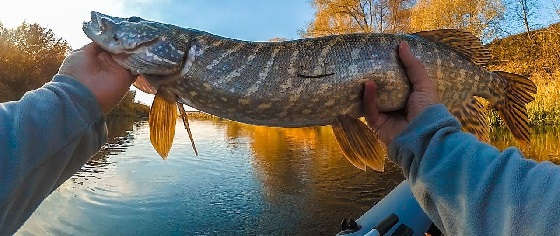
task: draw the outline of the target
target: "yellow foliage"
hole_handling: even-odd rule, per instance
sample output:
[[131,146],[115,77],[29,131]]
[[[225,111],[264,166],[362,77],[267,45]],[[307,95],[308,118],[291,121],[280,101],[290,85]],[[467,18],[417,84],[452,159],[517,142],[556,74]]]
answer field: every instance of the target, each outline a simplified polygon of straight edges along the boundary
[[419,0],[412,10],[410,21],[410,28],[411,32],[449,28],[452,29],[459,29],[468,31],[480,38],[484,36],[485,30],[487,34],[491,23],[503,15],[504,8],[500,0]]
[[504,7],[501,0],[419,0],[415,1],[409,0],[314,0],[313,5],[316,10],[315,19],[309,26],[305,35],[311,37],[348,33],[365,32],[390,33],[406,33],[446,28],[451,28],[469,31],[479,37],[491,37],[493,33],[491,25],[502,17],[504,13]]
[[312,5],[316,8],[315,18],[306,31],[305,36],[313,37],[338,34],[364,32],[385,32],[390,33],[405,32],[408,26],[408,22],[410,11],[407,6],[412,5],[413,0],[314,0]]
[[560,116],[560,79],[560,69],[558,69],[551,74],[542,71],[532,74],[531,78],[535,83],[539,89],[534,101],[528,104],[529,119],[532,121],[533,125],[547,125],[558,124]]
[[38,88],[50,80],[53,75],[57,72],[60,64],[66,55],[70,50],[70,46],[62,39],[57,37],[50,29],[44,28],[36,24],[30,24],[24,23],[14,29],[5,29],[0,24],[0,94],[0,102],[14,100],[18,100],[27,91]]

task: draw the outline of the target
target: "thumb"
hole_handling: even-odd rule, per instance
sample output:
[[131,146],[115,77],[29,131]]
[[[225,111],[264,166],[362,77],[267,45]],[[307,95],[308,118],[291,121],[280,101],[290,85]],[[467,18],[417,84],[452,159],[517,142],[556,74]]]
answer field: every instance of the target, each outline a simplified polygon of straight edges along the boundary
[[419,91],[429,91],[433,90],[433,86],[432,81],[428,79],[428,75],[426,70],[424,66],[419,59],[415,57],[412,53],[409,45],[405,42],[401,42],[399,46],[399,57],[406,71],[408,77],[412,85],[414,90]]

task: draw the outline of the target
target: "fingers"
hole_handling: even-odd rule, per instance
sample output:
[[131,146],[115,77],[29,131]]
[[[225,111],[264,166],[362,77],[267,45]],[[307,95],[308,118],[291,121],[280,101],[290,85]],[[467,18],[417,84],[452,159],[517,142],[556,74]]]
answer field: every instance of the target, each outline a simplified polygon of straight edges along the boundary
[[431,89],[433,88],[432,83],[429,79],[425,68],[421,61],[413,55],[407,42],[402,42],[399,46],[399,57],[406,71],[407,75],[415,90],[420,90]]
[[102,51],[96,55],[102,66],[106,68],[107,67],[116,69],[121,68],[117,66],[117,64],[111,57],[108,53]]
[[383,121],[381,120],[385,119],[386,115],[379,112],[377,105],[377,85],[372,81],[367,81],[364,86],[363,105],[363,109],[366,114],[366,119],[369,125],[374,129],[378,129]]
[[368,81],[370,82],[366,82],[364,86],[363,105],[364,112],[366,113],[366,118],[368,122],[372,125],[374,125],[374,117],[377,117],[379,113],[377,108],[376,101],[376,95],[377,85],[372,81]]
[[430,105],[435,104],[438,98],[436,87],[433,81],[429,78],[426,70],[423,64],[412,53],[408,44],[403,41],[399,46],[399,56],[405,68],[408,77],[412,85],[412,90],[408,99],[406,111],[408,121],[412,120],[418,115],[427,107]]

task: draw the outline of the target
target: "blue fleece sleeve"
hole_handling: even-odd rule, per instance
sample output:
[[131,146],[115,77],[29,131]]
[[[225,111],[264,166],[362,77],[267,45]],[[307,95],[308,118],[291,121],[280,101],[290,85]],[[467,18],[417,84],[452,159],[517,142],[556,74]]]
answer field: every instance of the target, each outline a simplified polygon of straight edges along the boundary
[[438,227],[447,235],[560,235],[559,219],[560,213],[560,167],[548,162],[539,163],[524,158],[516,148],[509,148],[502,152],[487,144],[480,142],[473,136],[462,131],[459,123],[447,110],[443,105],[435,105],[430,107],[412,122],[408,128],[393,141],[389,148],[389,157],[401,166],[410,183],[416,199]]
[[50,193],[71,176],[94,154],[99,150],[106,140],[106,125],[99,105],[93,94],[81,83],[69,77],[58,75],[41,88],[27,93],[18,101],[0,104],[0,235],[10,234],[15,232]]

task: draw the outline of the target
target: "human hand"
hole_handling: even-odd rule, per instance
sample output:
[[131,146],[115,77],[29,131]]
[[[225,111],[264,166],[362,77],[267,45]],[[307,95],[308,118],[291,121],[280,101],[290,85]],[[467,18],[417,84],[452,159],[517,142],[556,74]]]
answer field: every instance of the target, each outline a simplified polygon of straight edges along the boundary
[[366,82],[365,89],[363,100],[364,108],[368,125],[375,130],[385,144],[389,145],[397,135],[404,131],[411,121],[429,106],[437,103],[437,91],[434,82],[429,78],[424,66],[412,53],[409,46],[406,42],[402,42],[399,46],[399,57],[405,69],[412,86],[412,90],[409,96],[407,104],[402,112],[382,113],[378,111],[376,103],[377,97],[376,93],[377,87],[374,82]]
[[91,43],[73,52],[64,61],[59,69],[59,74],[70,76],[84,84],[93,93],[100,105],[104,113],[108,113],[122,98],[129,89],[135,78],[129,71],[123,68],[114,61],[108,53],[104,51],[94,43]]

